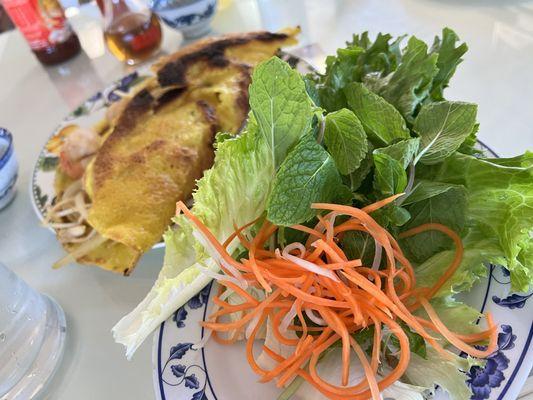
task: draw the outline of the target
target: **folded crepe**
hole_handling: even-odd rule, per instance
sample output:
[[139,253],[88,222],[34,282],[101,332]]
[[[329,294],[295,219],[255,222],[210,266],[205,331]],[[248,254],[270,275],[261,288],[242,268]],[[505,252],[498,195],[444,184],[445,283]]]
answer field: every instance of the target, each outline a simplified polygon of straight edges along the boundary
[[160,241],[174,214],[176,201],[190,199],[195,183],[212,164],[214,155],[213,143],[218,130],[236,135],[244,123],[249,110],[248,92],[253,66],[275,55],[281,47],[296,44],[295,35],[300,31],[296,28],[277,33],[261,31],[204,39],[160,60],[153,67],[155,75],[144,82],[141,88],[120,107],[120,112],[112,118],[112,128],[106,130],[101,146],[88,164],[83,177],[83,187],[90,201],[86,223],[98,233],[89,243],[65,244],[66,251],[72,252],[69,261],[75,260],[81,263],[92,264],[127,275],[132,271],[141,254]]

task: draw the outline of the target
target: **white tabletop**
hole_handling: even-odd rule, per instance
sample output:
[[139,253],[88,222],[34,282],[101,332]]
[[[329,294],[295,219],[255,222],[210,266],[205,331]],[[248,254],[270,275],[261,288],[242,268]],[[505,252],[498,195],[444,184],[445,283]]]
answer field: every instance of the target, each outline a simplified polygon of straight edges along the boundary
[[[34,287],[55,297],[65,310],[68,321],[68,340],[63,365],[54,380],[49,399],[153,399],[151,367],[151,340],[144,343],[131,362],[125,360],[121,346],[115,344],[110,333],[111,327],[143,298],[153,283],[162,262],[163,250],[155,250],[144,256],[131,277],[125,278],[95,268],[73,265],[54,272],[50,267],[63,253],[53,234],[40,226],[31,206],[28,188],[33,166],[41,147],[58,122],[84,99],[129,71],[103,49],[99,36],[99,23],[95,5],[83,6],[79,15],[74,8],[69,10],[88,55],[82,54],[70,62],[57,67],[45,68],[38,63],[18,32],[0,34],[0,125],[12,131],[15,137],[15,148],[20,164],[18,195],[8,208],[0,212],[0,259]],[[533,2],[516,0],[360,0],[356,1],[292,0],[225,0],[212,25],[215,33],[263,28],[273,30],[298,23],[302,28],[301,44],[317,43],[325,53],[332,53],[355,33],[367,30],[374,34],[380,31],[395,34],[411,33],[429,42],[445,25],[453,28],[471,47],[446,94],[448,98],[479,103],[480,138],[505,157],[533,148],[533,124],[531,120],[533,107]],[[178,47],[181,39],[179,34],[166,30],[164,49],[169,52]],[[319,63],[322,56],[314,56],[312,62]]]

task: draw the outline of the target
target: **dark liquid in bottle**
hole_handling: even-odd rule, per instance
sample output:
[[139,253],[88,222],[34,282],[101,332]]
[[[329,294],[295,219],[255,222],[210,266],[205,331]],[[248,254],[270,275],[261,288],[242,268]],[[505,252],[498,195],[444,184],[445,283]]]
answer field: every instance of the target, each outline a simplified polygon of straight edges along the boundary
[[57,0],[0,0],[14,23],[19,29],[26,39],[32,50],[40,62],[47,65],[56,64],[68,60],[80,52],[80,44],[78,38],[69,25],[64,15],[63,10]]
[[80,52],[80,44],[77,36],[73,33],[66,41],[58,43],[52,46],[42,49],[36,50],[32,50],[41,63],[48,65],[58,64],[71,58]]
[[131,65],[144,60],[153,55],[159,48],[162,36],[161,31],[161,27],[157,17],[153,14],[149,15],[134,13],[129,13],[120,16],[107,28],[105,34],[106,42],[110,51],[120,60],[125,62]]

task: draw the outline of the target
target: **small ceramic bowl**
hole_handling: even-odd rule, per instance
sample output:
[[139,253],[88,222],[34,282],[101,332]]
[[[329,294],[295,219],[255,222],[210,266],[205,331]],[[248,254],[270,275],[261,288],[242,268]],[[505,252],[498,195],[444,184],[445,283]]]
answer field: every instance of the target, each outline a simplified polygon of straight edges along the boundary
[[11,133],[4,128],[0,128],[0,210],[9,204],[14,197],[16,190],[15,185],[18,173],[18,163],[14,153],[13,144],[13,138]]
[[210,29],[210,23],[215,13],[217,0],[151,0],[150,7],[154,13],[158,15],[164,23],[170,27],[180,31],[186,39],[192,39],[200,37],[208,33]]

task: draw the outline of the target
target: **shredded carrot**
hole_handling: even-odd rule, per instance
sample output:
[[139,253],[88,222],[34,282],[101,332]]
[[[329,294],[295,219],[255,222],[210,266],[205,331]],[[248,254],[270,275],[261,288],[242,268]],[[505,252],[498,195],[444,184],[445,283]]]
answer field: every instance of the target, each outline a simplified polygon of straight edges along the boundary
[[[462,262],[463,246],[459,235],[446,226],[435,223],[424,224],[397,235],[399,239],[410,237],[430,230],[436,230],[450,237],[456,247],[452,262],[431,287],[417,287],[414,269],[393,235],[378,224],[369,214],[389,204],[403,194],[399,194],[358,209],[354,207],[334,204],[313,204],[312,208],[320,210],[319,223],[313,228],[297,225],[291,227],[308,235],[304,243],[292,245],[289,252],[273,248],[272,237],[278,227],[265,220],[255,237],[248,239],[243,236],[244,229],[258,223],[259,218],[240,227],[221,244],[199,219],[192,214],[183,203],[177,203],[177,210],[183,212],[205,239],[224,273],[238,279],[244,285],[239,285],[229,279],[217,279],[220,285],[235,292],[243,302],[235,304],[222,300],[220,294],[213,299],[217,309],[202,325],[212,330],[214,339],[223,344],[232,344],[240,337],[246,337],[246,357],[253,371],[259,375],[262,383],[276,379],[279,388],[299,376],[331,400],[380,399],[380,392],[402,377],[408,367],[410,358],[409,339],[399,323],[401,321],[421,336],[444,357],[452,356],[431,333],[444,337],[449,344],[473,357],[485,358],[497,347],[497,328],[490,314],[486,315],[488,328],[480,332],[463,334],[450,331],[438,316],[430,301],[454,274]],[[371,268],[359,259],[350,259],[338,244],[345,232],[358,231],[369,235],[384,252],[382,266]],[[289,355],[282,356],[263,344],[263,352],[276,363],[272,370],[266,370],[257,363],[254,354],[254,341],[265,324],[269,324],[275,338],[293,352]],[[340,343],[341,386],[324,381],[318,374],[317,365],[321,357],[336,343]],[[394,364],[378,377],[378,368],[387,360],[382,358],[381,343],[384,330],[398,338],[399,347]],[[369,357],[354,337],[355,332],[374,326],[371,351]],[[355,353],[366,375],[361,381],[349,387],[351,356]],[[236,260],[229,255],[226,249],[237,238],[248,251],[248,257]],[[264,289],[266,295],[255,298],[244,283],[251,287]],[[413,314],[418,309],[426,310],[426,318]],[[488,345],[484,350],[472,345],[486,341]],[[343,216],[342,222],[334,224],[338,216]],[[233,316],[232,321],[223,320],[228,316]]]
[[404,195],[406,193],[401,193],[394,195],[376,202],[372,204],[362,208],[362,212],[363,211],[367,213],[370,213],[379,209],[389,204],[398,198]]

